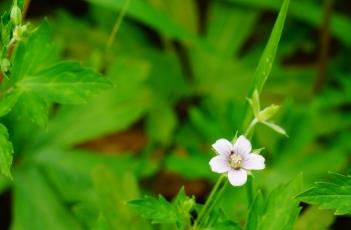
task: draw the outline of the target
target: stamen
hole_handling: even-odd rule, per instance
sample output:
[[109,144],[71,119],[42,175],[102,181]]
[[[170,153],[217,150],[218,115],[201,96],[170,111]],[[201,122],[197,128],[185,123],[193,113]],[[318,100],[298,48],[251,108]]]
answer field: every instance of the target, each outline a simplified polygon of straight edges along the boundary
[[239,154],[235,153],[230,156],[230,160],[229,162],[231,167],[235,169],[240,169],[241,167],[242,158]]

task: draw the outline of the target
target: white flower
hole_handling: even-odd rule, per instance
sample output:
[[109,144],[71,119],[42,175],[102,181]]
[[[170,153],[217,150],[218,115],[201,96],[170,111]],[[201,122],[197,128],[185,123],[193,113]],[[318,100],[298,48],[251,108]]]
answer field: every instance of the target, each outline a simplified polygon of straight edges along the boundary
[[265,168],[265,159],[260,155],[253,153],[251,153],[252,147],[250,142],[245,136],[241,135],[233,145],[230,141],[224,139],[220,139],[215,142],[212,146],[214,148],[218,155],[212,158],[209,163],[212,170],[217,173],[227,173],[228,178],[230,183],[234,186],[241,186],[245,184],[247,180],[247,174],[250,173],[250,170],[261,170]]

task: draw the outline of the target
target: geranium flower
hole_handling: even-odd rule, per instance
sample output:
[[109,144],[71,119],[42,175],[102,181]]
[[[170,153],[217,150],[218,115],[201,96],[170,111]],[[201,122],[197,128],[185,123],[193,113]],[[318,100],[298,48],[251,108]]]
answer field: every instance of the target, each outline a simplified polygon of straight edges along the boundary
[[247,180],[247,176],[250,170],[261,170],[265,168],[265,158],[258,154],[251,153],[252,147],[250,142],[245,136],[241,135],[234,144],[229,141],[225,139],[220,139],[215,142],[212,146],[217,153],[217,155],[211,159],[209,163],[212,170],[217,173],[227,173],[228,178],[230,183],[234,186],[241,186],[245,184]]

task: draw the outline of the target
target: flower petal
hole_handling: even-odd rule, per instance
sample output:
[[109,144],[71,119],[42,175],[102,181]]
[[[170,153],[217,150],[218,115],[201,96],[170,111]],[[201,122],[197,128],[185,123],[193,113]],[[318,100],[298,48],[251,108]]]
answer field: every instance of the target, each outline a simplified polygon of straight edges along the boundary
[[217,140],[212,146],[218,154],[229,155],[230,155],[231,151],[233,151],[233,144],[227,140],[222,138],[222,139]]
[[261,170],[265,168],[265,161],[264,157],[258,154],[254,154],[252,153],[247,155],[246,155],[242,163],[242,168],[249,170]]
[[217,155],[210,160],[209,164],[211,168],[211,170],[217,173],[223,173],[227,172],[232,169],[231,168],[229,164],[227,156],[223,155]]
[[234,151],[239,154],[241,155],[245,155],[250,153],[252,148],[250,141],[244,136],[242,134],[237,140],[234,145]]
[[242,169],[234,170],[235,169],[228,171],[228,178],[230,183],[234,186],[241,186],[245,184],[247,180],[247,174],[246,170]]

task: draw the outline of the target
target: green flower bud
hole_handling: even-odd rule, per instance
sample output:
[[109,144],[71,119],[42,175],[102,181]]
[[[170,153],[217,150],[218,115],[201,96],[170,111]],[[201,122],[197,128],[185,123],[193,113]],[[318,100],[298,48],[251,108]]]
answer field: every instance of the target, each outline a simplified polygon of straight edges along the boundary
[[22,21],[22,16],[21,9],[16,5],[14,5],[11,10],[10,16],[11,20],[14,25],[20,25]]
[[191,211],[195,204],[195,202],[194,198],[189,198],[187,197],[181,204],[180,206],[182,210],[186,213],[189,213]]
[[1,71],[4,73],[8,72],[11,64],[10,65],[10,61],[6,58],[3,58],[1,61],[0,65],[1,67]]
[[21,25],[23,26],[19,25],[21,26],[16,26],[13,32],[13,39],[17,41],[21,40],[24,36],[28,29],[28,25]]
[[260,122],[266,121],[273,117],[279,110],[279,106],[274,104],[270,106],[265,108],[265,109],[259,112],[257,118]]

